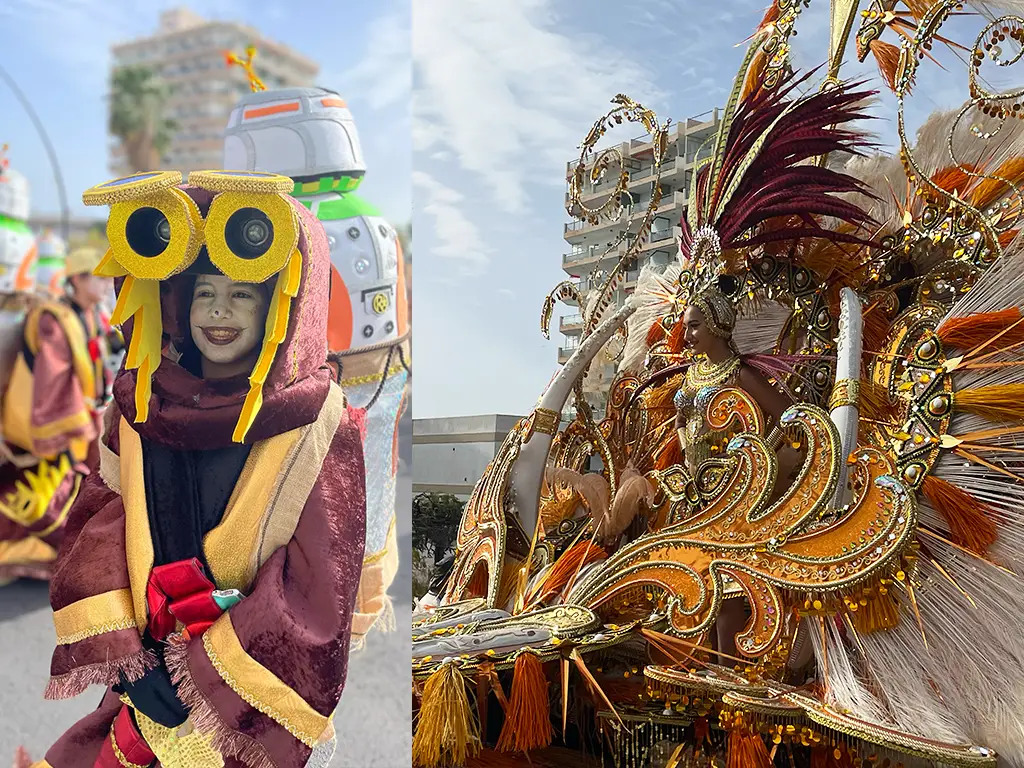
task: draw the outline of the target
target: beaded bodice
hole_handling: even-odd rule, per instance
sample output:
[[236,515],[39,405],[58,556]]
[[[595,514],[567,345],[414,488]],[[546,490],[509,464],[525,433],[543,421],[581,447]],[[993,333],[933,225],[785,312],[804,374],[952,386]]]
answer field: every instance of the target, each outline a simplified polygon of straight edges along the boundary
[[674,403],[682,418],[684,443],[683,449],[687,467],[692,473],[704,461],[721,453],[732,435],[724,431],[711,431],[705,421],[706,408],[711,399],[721,388],[737,386],[741,365],[740,357],[734,356],[723,362],[715,363],[702,359],[692,364],[687,370],[680,388],[675,395]]

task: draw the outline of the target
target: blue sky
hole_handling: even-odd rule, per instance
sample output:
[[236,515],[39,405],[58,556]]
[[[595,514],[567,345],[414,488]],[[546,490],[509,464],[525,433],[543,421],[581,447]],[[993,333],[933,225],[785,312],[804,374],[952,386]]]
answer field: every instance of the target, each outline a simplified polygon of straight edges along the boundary
[[[614,95],[623,92],[653,108],[662,120],[697,115],[723,103],[744,50],[735,46],[752,32],[764,13],[764,0],[414,0],[414,215],[417,261],[415,293],[416,418],[497,412],[523,414],[533,407],[556,368],[557,317],[575,310],[556,308],[551,342],[545,342],[538,326],[543,297],[565,275],[558,265],[568,246],[563,240],[565,163],[577,155],[577,145]],[[949,73],[923,76],[907,114],[912,127],[935,108],[957,106],[966,95],[966,75],[953,59]],[[797,67],[820,66],[827,55],[828,1],[814,0],[801,16],[793,43]],[[874,110],[882,118],[871,126],[891,146],[895,139],[895,97],[886,92]],[[854,62],[843,71],[844,78],[876,70]],[[632,125],[616,141],[644,133]]]
[[[165,0],[4,0],[0,5],[0,29],[3,33],[0,63],[28,95],[47,128],[63,170],[74,215],[100,215],[80,204],[81,191],[111,177],[107,165],[106,96],[111,44],[155,32],[161,10],[186,5],[207,18],[239,21],[254,27],[268,37],[299,50],[320,64],[319,84],[337,90],[346,97],[358,125],[369,170],[362,191],[397,225],[409,221],[411,213],[410,74],[410,0],[332,0],[204,0],[191,3]],[[58,211],[57,189],[43,147],[13,94],[0,82],[0,143],[9,142],[11,163],[29,177],[33,190],[33,208],[44,213]]]

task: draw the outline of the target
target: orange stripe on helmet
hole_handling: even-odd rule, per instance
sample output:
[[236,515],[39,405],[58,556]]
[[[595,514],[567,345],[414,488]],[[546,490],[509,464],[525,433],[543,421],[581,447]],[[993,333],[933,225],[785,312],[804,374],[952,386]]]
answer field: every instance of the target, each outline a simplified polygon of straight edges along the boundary
[[288,103],[280,104],[244,110],[243,119],[249,119],[263,117],[276,114],[299,111],[300,107],[300,102],[292,102]]

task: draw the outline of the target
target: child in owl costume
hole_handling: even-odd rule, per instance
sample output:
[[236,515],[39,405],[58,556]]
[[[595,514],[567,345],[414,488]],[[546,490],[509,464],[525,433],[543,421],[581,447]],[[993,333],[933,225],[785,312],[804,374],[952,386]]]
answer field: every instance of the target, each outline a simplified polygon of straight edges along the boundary
[[367,499],[366,552],[353,628],[353,641],[358,647],[371,627],[390,628],[392,621],[388,590],[398,565],[394,507],[398,461],[398,423],[405,405],[409,365],[409,322],[403,258],[397,233],[370,203],[355,194],[366,170],[356,126],[345,101],[337,93],[317,87],[266,90],[252,70],[252,48],[245,59],[229,55],[229,62],[244,67],[254,91],[243,98],[232,112],[225,135],[224,168],[277,173],[294,179],[293,195],[318,218],[327,233],[331,259],[330,312],[327,335],[330,358],[351,406],[363,420]]

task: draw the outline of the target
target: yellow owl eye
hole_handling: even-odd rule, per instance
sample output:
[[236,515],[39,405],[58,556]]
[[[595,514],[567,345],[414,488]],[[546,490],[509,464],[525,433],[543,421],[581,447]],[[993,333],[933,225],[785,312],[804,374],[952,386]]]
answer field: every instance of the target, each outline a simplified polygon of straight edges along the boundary
[[[249,187],[245,190],[225,190],[215,197],[206,218],[206,248],[214,265],[232,280],[250,283],[262,283],[284,269],[299,243],[299,219],[294,206],[276,187],[281,188],[283,176],[266,179],[243,178],[241,182]],[[213,182],[222,189],[229,184],[226,172]],[[202,177],[205,188],[212,188],[208,177],[213,171],[205,171]],[[264,191],[255,190],[265,183]],[[188,178],[190,183],[196,174],[190,174]]]
[[201,214],[195,202],[182,190],[176,187],[159,191],[137,200],[112,204],[107,227],[107,234],[115,259],[130,274],[138,278],[161,280],[185,270],[195,261],[203,242]]
[[203,242],[201,214],[195,202],[176,185],[181,184],[181,173],[162,171],[138,174],[104,183],[83,193],[83,201],[88,205],[110,205],[107,233],[113,259],[130,275],[142,279],[161,280],[185,270],[195,261]]

